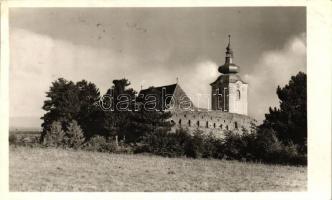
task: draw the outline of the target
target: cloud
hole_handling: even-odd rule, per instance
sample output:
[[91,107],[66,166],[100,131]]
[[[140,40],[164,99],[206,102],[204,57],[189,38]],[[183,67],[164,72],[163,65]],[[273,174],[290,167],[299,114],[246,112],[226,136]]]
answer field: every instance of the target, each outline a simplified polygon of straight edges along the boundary
[[[112,84],[112,80],[126,77],[130,80],[134,89],[139,91],[140,87],[159,86],[175,83],[177,77],[182,88],[192,99],[195,105],[204,108],[209,107],[211,89],[209,84],[218,78],[217,64],[209,59],[197,59],[191,62],[183,63],[173,63],[169,66],[169,52],[160,53],[152,52],[150,58],[128,52],[120,52],[114,48],[91,47],[77,44],[18,28],[12,28],[10,35],[11,61],[10,70],[10,117],[36,116],[35,126],[39,126],[41,121],[37,119],[45,113],[41,108],[45,99],[45,93],[49,88],[51,82],[60,77],[75,81],[85,79],[96,84],[103,94]],[[299,71],[306,71],[306,54],[305,33],[289,40],[282,49],[264,52],[253,67],[251,73],[242,75],[249,84],[249,114],[259,120],[263,118],[269,107],[278,105],[278,100],[275,93],[276,87],[287,83],[291,75],[295,75]]]
[[[210,62],[199,62],[186,67],[192,69],[188,71],[182,66],[168,68],[166,63],[160,62],[156,64],[155,59],[147,58],[141,58],[137,55],[127,54],[123,52],[118,52],[113,49],[99,48],[74,44],[67,41],[52,38],[48,36],[17,28],[12,28],[10,36],[11,51],[10,80],[10,117],[19,117],[32,116],[38,118],[42,116],[44,112],[41,108],[45,99],[45,94],[53,81],[60,77],[74,81],[85,79],[96,84],[103,94],[112,84],[112,80],[122,78],[126,78],[130,80],[134,89],[139,90],[141,86],[145,87],[171,84],[176,82],[176,77],[179,77],[182,86],[190,92],[195,93],[199,92],[203,93],[209,89],[209,82],[212,81],[211,77],[217,74],[213,72],[214,64]],[[39,126],[41,120],[37,120],[35,125]],[[160,55],[165,59],[166,55]]]
[[195,106],[202,108],[209,108],[211,99],[211,88],[210,83],[216,80],[219,75],[218,69],[218,65],[212,61],[207,60],[203,61],[197,61],[197,63],[193,63],[191,67],[179,67],[179,74],[181,74],[179,83],[186,93],[192,100]]
[[104,86],[100,88],[103,91],[112,84],[113,77],[124,77],[125,72],[129,70],[131,66],[135,66],[133,58],[125,54],[120,54],[109,49],[105,49],[101,48],[97,49],[81,45],[77,45],[61,40],[56,40],[44,35],[39,34],[22,29],[12,28],[10,36],[11,51],[10,80],[10,116],[42,116],[43,112],[41,108],[45,99],[45,93],[53,81],[60,77],[70,80],[75,81],[86,79],[93,82],[98,86]]
[[249,114],[256,118],[259,122],[264,119],[264,114],[268,112],[269,106],[274,107],[279,105],[279,101],[276,94],[276,89],[278,85],[283,86],[289,82],[291,76],[296,75],[300,71],[306,72],[306,37],[305,32],[301,34],[293,37],[286,43],[282,49],[268,51],[263,53],[258,61],[254,66],[250,74],[244,75],[244,79],[249,83]]

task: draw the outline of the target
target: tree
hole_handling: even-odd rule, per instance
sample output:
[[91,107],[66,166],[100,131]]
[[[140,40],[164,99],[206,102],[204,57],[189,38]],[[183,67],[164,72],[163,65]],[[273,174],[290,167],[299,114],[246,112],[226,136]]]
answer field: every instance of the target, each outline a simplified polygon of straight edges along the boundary
[[125,137],[125,135],[121,131],[126,127],[133,110],[132,109],[134,105],[134,101],[136,92],[131,88],[127,88],[131,83],[126,79],[121,79],[119,80],[113,80],[113,86],[109,89],[108,89],[105,95],[109,96],[111,98],[107,98],[105,103],[109,109],[105,111],[105,115],[104,122],[103,126],[107,136],[111,136],[112,137],[116,136]]
[[111,96],[112,106],[110,106],[114,109],[105,113],[105,121],[104,126],[106,130],[110,136],[118,136],[121,138],[125,139],[126,142],[137,142],[143,135],[148,134],[153,132],[157,129],[163,128],[167,131],[169,131],[172,124],[168,119],[172,116],[169,112],[157,111],[149,111],[145,110],[141,103],[136,101],[136,92],[132,88],[128,88],[130,82],[126,79],[121,79],[119,80],[114,80],[113,83],[114,85],[108,90],[106,94]]
[[51,84],[50,90],[46,93],[46,97],[50,99],[45,100],[42,108],[47,112],[44,115],[41,119],[43,119],[42,128],[43,126],[43,133],[46,134],[46,131],[50,130],[50,126],[54,121],[58,121],[64,129],[68,126],[69,122],[77,118],[78,113],[80,108],[79,103],[79,98],[77,94],[78,91],[76,86],[72,81],[68,81],[62,78],[60,78]]
[[47,112],[44,115],[41,119],[43,119],[42,128],[43,126],[43,132],[41,137],[41,141],[43,138],[53,122],[56,121],[60,122],[63,130],[67,131],[70,121],[76,120],[80,126],[81,125],[84,132],[88,138],[100,131],[101,123],[103,119],[103,112],[100,111],[95,103],[100,97],[99,91],[94,84],[83,80],[76,83],[60,78],[53,82],[50,89],[46,94],[47,100],[45,100],[42,108]]
[[138,142],[144,135],[156,133],[154,132],[158,131],[168,132],[170,131],[172,126],[173,126],[172,122],[169,120],[171,116],[171,113],[169,112],[160,111],[146,110],[141,107],[138,111],[134,111],[129,115],[127,123],[120,129],[119,129],[121,133],[126,137],[127,142]]
[[71,148],[78,148],[84,141],[85,140],[84,135],[82,130],[78,124],[74,119],[69,125],[68,129],[64,138],[65,142],[66,145]]
[[63,144],[65,133],[62,129],[62,127],[61,122],[57,121],[55,121],[51,123],[50,128],[51,129],[47,130],[43,138],[42,142],[44,145],[56,147],[60,146]]
[[100,98],[100,93],[98,89],[95,84],[85,81],[87,80],[83,80],[76,83],[76,86],[78,90],[78,93],[77,93],[79,101],[79,111],[77,117],[77,121],[80,126],[83,130],[84,134],[87,139],[93,136],[98,134],[102,135],[103,134],[103,130],[102,126],[104,117],[104,112],[100,109],[96,103]]
[[306,74],[300,71],[296,76],[292,76],[288,84],[281,88],[278,85],[277,92],[278,97],[280,100],[280,108],[269,108],[269,113],[265,115],[265,119],[263,123],[259,128],[266,128],[271,129],[275,131],[276,135],[284,144],[293,143],[299,145],[301,152],[306,152],[307,130],[307,99]]

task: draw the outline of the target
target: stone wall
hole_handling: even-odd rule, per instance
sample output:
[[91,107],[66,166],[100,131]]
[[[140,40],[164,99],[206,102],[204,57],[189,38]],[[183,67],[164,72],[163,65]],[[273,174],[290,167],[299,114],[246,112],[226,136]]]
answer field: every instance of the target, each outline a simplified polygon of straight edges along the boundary
[[251,122],[255,123],[255,120],[249,116],[232,113],[217,111],[172,111],[172,120],[175,124],[174,129],[182,127],[183,128],[187,128],[190,130],[194,130],[198,128],[204,132],[204,133],[208,133],[212,132],[218,137],[222,137],[224,131],[228,130],[237,131],[241,133],[242,127],[247,128],[245,129],[250,130]]

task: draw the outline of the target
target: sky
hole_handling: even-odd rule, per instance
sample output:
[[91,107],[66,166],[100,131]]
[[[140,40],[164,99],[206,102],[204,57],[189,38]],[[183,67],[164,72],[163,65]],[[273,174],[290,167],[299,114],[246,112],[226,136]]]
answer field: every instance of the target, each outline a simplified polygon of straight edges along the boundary
[[135,90],[139,91],[141,87],[158,86],[175,83],[178,77],[179,84],[193,100],[194,104],[198,103],[197,94],[201,94],[199,107],[207,107],[207,101],[201,100],[202,96],[208,98],[211,92],[210,84],[219,76],[218,67],[224,63],[228,34],[231,34],[231,43],[234,53],[234,62],[240,66],[240,77],[249,84],[248,108],[250,116],[262,121],[270,106],[278,106],[279,102],[276,93],[277,86],[287,84],[291,76],[301,71],[306,72],[306,12],[304,7],[204,7],[199,8],[10,8],[10,17],[10,126],[21,127],[40,127],[41,122],[40,117],[45,113],[41,108],[46,97],[45,93],[53,81],[60,77],[77,82],[84,79],[95,83],[103,95],[115,79],[127,78]]

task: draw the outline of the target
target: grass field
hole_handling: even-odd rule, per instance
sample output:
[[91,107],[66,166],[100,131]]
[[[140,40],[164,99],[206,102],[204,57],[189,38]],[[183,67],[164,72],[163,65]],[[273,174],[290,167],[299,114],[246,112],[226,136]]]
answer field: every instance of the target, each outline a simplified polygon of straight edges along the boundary
[[168,158],[146,155],[138,155],[114,154],[56,149],[19,147],[10,147],[10,191],[227,191],[231,192],[236,191],[305,191],[307,183],[307,167],[301,167],[244,163],[233,161],[178,158]]

